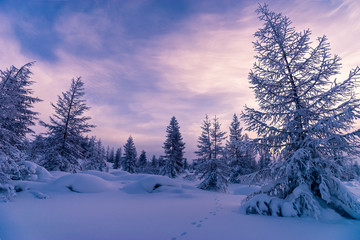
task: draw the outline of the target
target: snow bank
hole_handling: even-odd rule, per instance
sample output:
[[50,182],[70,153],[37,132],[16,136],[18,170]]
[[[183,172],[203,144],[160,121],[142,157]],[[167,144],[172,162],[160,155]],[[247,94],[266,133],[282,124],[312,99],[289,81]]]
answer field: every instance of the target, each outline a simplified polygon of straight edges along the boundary
[[122,176],[131,175],[131,174],[125,171],[119,170],[114,170],[109,173],[115,176]]
[[115,175],[105,172],[98,171],[94,170],[86,170],[88,171],[84,171],[80,173],[96,176],[108,181],[113,181],[118,179]]
[[93,193],[102,192],[108,190],[110,187],[109,183],[103,179],[99,177],[93,175],[78,173],[79,174],[74,174],[68,175],[61,177],[54,182],[53,184],[54,188],[67,188],[71,191],[81,193]]
[[54,179],[54,176],[44,168],[40,166],[33,162],[27,161],[22,161],[19,165],[26,169],[27,173],[28,171],[29,179],[27,180],[37,181],[46,182],[50,181]]
[[153,193],[157,192],[170,191],[176,193],[182,193],[183,191],[180,185],[173,180],[167,177],[161,176],[148,176],[144,178],[143,178],[138,181],[131,183],[127,185],[123,188],[121,190],[127,193],[132,194]]

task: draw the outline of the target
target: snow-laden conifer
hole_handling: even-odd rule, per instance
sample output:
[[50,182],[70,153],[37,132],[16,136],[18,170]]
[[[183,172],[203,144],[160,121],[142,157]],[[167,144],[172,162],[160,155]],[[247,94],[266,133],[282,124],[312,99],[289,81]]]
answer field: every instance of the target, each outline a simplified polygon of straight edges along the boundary
[[137,153],[135,145],[132,137],[130,136],[127,141],[125,145],[123,147],[124,151],[124,155],[122,161],[122,169],[130,173],[135,173],[136,171],[136,161]]
[[91,118],[83,115],[89,108],[83,99],[84,93],[84,84],[80,77],[75,78],[77,79],[72,79],[70,89],[59,96],[56,104],[51,104],[55,111],[55,113],[50,118],[50,123],[40,122],[43,126],[47,128],[47,140],[49,148],[44,154],[44,158],[40,162],[47,170],[57,170],[73,172],[81,169],[77,158],[83,158],[81,143],[83,142],[83,134],[91,131],[91,129],[95,126],[88,123]]
[[198,164],[196,167],[196,173],[202,181],[198,187],[201,189],[215,191],[221,191],[225,192],[227,188],[228,182],[227,177],[229,173],[229,170],[224,158],[222,158],[223,150],[222,142],[225,138],[225,132],[220,130],[221,125],[217,117],[213,118],[213,123],[211,123],[207,115],[206,116],[201,127],[203,131],[202,132],[198,140],[198,151],[194,152],[199,156]]
[[115,159],[115,152],[114,148],[110,148],[112,149],[110,150],[108,155],[106,159],[107,162],[114,163]]
[[230,175],[229,180],[232,183],[241,183],[242,181],[242,176],[250,174],[256,171],[257,169],[256,156],[256,152],[254,148],[253,144],[251,144],[251,141],[247,134],[243,134],[241,141],[236,141],[237,157],[232,159],[229,164],[231,171]]
[[29,87],[34,83],[30,78],[32,73],[30,69],[33,63],[27,63],[19,69],[13,66],[12,66],[4,71],[0,70],[0,190],[1,198],[5,200],[14,196],[13,188],[9,184],[5,183],[10,179],[17,180],[23,178],[17,162],[20,161],[24,154],[24,141],[27,134],[34,132],[29,128],[34,125],[34,122],[37,118],[38,113],[33,111],[32,110],[34,104],[41,100],[32,96],[32,91]]
[[340,57],[331,55],[329,42],[325,36],[319,37],[313,44],[310,40],[311,31],[296,32],[289,19],[281,14],[271,12],[265,4],[256,9],[260,20],[265,24],[255,34],[256,39],[254,46],[257,53],[255,63],[249,77],[260,109],[246,108],[242,116],[248,125],[247,130],[256,132],[259,137],[256,141],[259,147],[263,146],[278,155],[280,161],[273,168],[273,182],[263,188],[257,193],[250,197],[244,207],[247,213],[253,213],[283,216],[310,216],[319,217],[322,207],[329,207],[346,217],[360,219],[360,204],[353,195],[342,184],[338,179],[342,173],[342,168],[353,154],[358,154],[359,138],[359,131],[351,131],[354,123],[360,116],[359,99],[355,97],[354,88],[357,84],[360,69],[356,67],[343,82],[333,78],[340,71]]
[[143,172],[143,173],[147,171],[147,159],[146,152],[143,150],[142,150],[139,156],[138,162],[137,164],[138,172]]
[[121,166],[121,158],[122,152],[121,148],[119,148],[116,150],[115,157],[113,167],[115,169],[119,169]]
[[174,115],[171,119],[169,124],[166,130],[167,136],[166,134],[166,139],[163,146],[165,154],[164,158],[165,164],[161,170],[161,174],[167,176],[171,178],[175,178],[183,169],[183,163],[184,159],[183,159],[185,144],[181,135],[180,131],[180,127]]
[[106,161],[105,150],[102,144],[101,140],[96,140],[96,137],[91,137],[91,138],[87,140],[85,148],[85,161],[83,165],[83,169],[86,170],[91,170],[106,171]]

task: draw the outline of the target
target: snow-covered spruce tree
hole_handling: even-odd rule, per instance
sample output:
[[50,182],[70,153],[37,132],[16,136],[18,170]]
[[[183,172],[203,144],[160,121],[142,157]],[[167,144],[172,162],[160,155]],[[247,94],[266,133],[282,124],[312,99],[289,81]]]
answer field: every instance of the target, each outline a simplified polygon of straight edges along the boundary
[[151,161],[150,166],[148,172],[152,174],[158,175],[160,171],[159,172],[159,168],[160,162],[159,164],[159,159],[157,159],[155,155],[153,155]]
[[113,167],[115,169],[119,169],[121,166],[121,159],[122,151],[120,147],[116,150],[115,157]]
[[207,114],[201,128],[203,130],[198,140],[198,151],[194,153],[196,153],[199,158],[198,164],[196,168],[196,173],[202,181],[198,187],[201,189],[215,191],[220,191],[225,192],[228,184],[227,177],[229,173],[229,170],[224,159],[222,157],[223,151],[222,142],[225,138],[225,132],[221,131],[220,127],[221,125],[215,115],[212,125],[208,118]]
[[96,140],[96,137],[91,137],[91,138],[87,140],[87,143],[85,149],[85,161],[83,165],[83,169],[86,170],[93,170],[106,171],[106,161],[105,150],[102,144],[101,140]]
[[142,173],[146,172],[147,165],[147,161],[146,152],[143,150],[142,150],[138,160],[137,166],[138,168],[138,172],[142,172]]
[[257,170],[256,156],[256,152],[254,148],[253,144],[251,144],[251,141],[247,134],[243,134],[245,135],[242,135],[242,140],[236,142],[236,146],[237,150],[238,158],[234,158],[230,161],[229,165],[231,169],[229,180],[232,183],[241,183],[242,181],[243,176],[246,175],[251,174]]
[[171,119],[169,124],[166,130],[167,136],[166,134],[166,139],[163,146],[165,154],[164,158],[165,164],[161,170],[161,174],[167,176],[171,178],[175,178],[183,169],[183,159],[185,144],[181,135],[180,131],[180,127],[174,115]]
[[110,152],[109,153],[108,158],[106,158],[106,161],[112,163],[114,163],[115,159],[115,153],[114,148],[111,148]]
[[233,119],[230,125],[229,130],[229,139],[226,144],[227,160],[231,169],[231,171],[229,181],[233,183],[239,183],[238,178],[239,175],[246,174],[244,173],[245,171],[243,161],[244,154],[243,153],[244,151],[243,147],[244,145],[242,144],[244,137],[242,134],[242,129],[240,126],[240,122],[236,114],[234,114]]
[[343,81],[331,80],[334,75],[338,74],[341,65],[339,57],[330,55],[330,48],[327,38],[323,36],[317,39],[317,43],[313,45],[310,40],[311,31],[296,32],[291,25],[291,21],[285,16],[271,12],[265,4],[256,9],[260,20],[265,23],[255,34],[256,39],[254,46],[257,53],[255,65],[249,75],[250,82],[255,93],[260,109],[246,108],[242,116],[248,125],[247,130],[257,132],[259,138],[255,140],[277,154],[280,161],[273,168],[273,182],[249,197],[243,207],[246,213],[285,216],[312,216],[316,218],[320,216],[321,208],[332,208],[344,217],[360,219],[360,204],[356,199],[342,184],[338,179],[341,167],[351,155],[358,154],[359,138],[359,131],[352,132],[351,127],[360,116],[359,99],[355,98],[354,91],[360,70],[358,67],[351,71],[347,79]]
[[197,148],[199,149],[195,153],[199,158],[197,162],[199,162],[198,164],[205,160],[208,160],[212,159],[212,148],[211,129],[211,122],[207,114],[206,114],[201,127],[202,131],[201,134],[198,139],[198,143]]
[[50,124],[40,121],[40,124],[47,128],[47,140],[49,147],[44,153],[44,157],[40,160],[40,164],[49,170],[58,170],[70,172],[75,172],[80,169],[79,158],[83,158],[81,143],[83,142],[83,134],[91,131],[91,128],[96,127],[88,123],[91,118],[83,115],[89,108],[83,99],[84,93],[83,83],[80,77],[75,78],[77,79],[72,79],[70,89],[59,96],[56,104],[51,104],[55,111],[52,117],[50,117]]
[[34,132],[29,128],[35,124],[34,122],[37,118],[38,113],[31,110],[34,104],[42,100],[32,96],[32,91],[29,87],[34,83],[30,78],[31,74],[32,74],[30,69],[33,63],[27,63],[19,69],[13,66],[3,71],[0,70],[0,173],[6,178],[18,179],[21,178],[16,162],[19,161],[24,149],[24,142],[26,135]]
[[132,137],[130,136],[127,141],[125,145],[123,146],[124,150],[124,155],[122,161],[122,169],[130,173],[136,173],[136,160],[137,154],[134,142]]

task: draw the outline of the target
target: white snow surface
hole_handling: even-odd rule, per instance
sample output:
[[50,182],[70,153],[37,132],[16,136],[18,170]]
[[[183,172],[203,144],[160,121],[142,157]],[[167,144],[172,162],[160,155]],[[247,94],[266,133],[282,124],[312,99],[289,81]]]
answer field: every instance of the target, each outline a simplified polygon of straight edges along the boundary
[[[292,217],[283,218],[241,214],[239,210],[242,201],[247,195],[257,190],[258,186],[249,186],[237,184],[230,185],[227,193],[219,193],[200,190],[195,187],[200,183],[185,180],[181,178],[171,179],[166,177],[143,174],[130,174],[117,170],[109,173],[94,171],[87,171],[76,174],[66,174],[59,172],[51,172],[40,177],[41,181],[13,181],[14,186],[21,190],[14,201],[0,204],[0,240],[71,240],[84,239],[88,240],[147,239],[172,239],[220,240],[244,239],[248,240],[257,239],[298,240],[302,239],[331,240],[360,240],[360,221],[344,219],[330,210],[323,214],[324,218],[317,221],[313,219]],[[349,182],[345,184],[355,195],[360,196],[360,184],[356,182]]]

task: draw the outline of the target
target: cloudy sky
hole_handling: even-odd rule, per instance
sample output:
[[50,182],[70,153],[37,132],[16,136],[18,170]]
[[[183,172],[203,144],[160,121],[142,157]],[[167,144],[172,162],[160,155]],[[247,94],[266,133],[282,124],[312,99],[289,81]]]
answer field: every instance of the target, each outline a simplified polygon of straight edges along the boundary
[[[73,77],[82,76],[85,83],[87,104],[92,108],[88,113],[92,118],[91,122],[97,125],[92,134],[102,139],[105,144],[115,147],[122,146],[131,134],[139,151],[143,149],[149,154],[162,154],[162,144],[165,139],[165,129],[173,115],[178,119],[186,146],[187,157],[192,159],[204,114],[217,115],[222,123],[223,130],[227,130],[233,114],[241,112],[244,105],[256,106],[253,94],[249,87],[247,76],[253,62],[255,53],[252,48],[253,34],[261,25],[254,11],[258,5],[257,1],[235,0],[123,0],[119,1],[51,0],[0,0],[0,69],[3,70],[12,65],[19,67],[30,61],[36,61],[33,71],[33,78],[36,82],[33,86],[34,94],[45,101],[35,106],[42,120],[47,121],[52,112],[49,102],[56,102],[57,96],[63,91],[67,90]],[[312,41],[324,34],[328,36],[333,52],[342,58],[344,76],[352,68],[360,64],[360,2],[356,0],[278,0],[269,2],[270,9],[289,16],[298,31],[309,28],[313,31]],[[44,131],[38,125],[35,129],[38,133]]]

